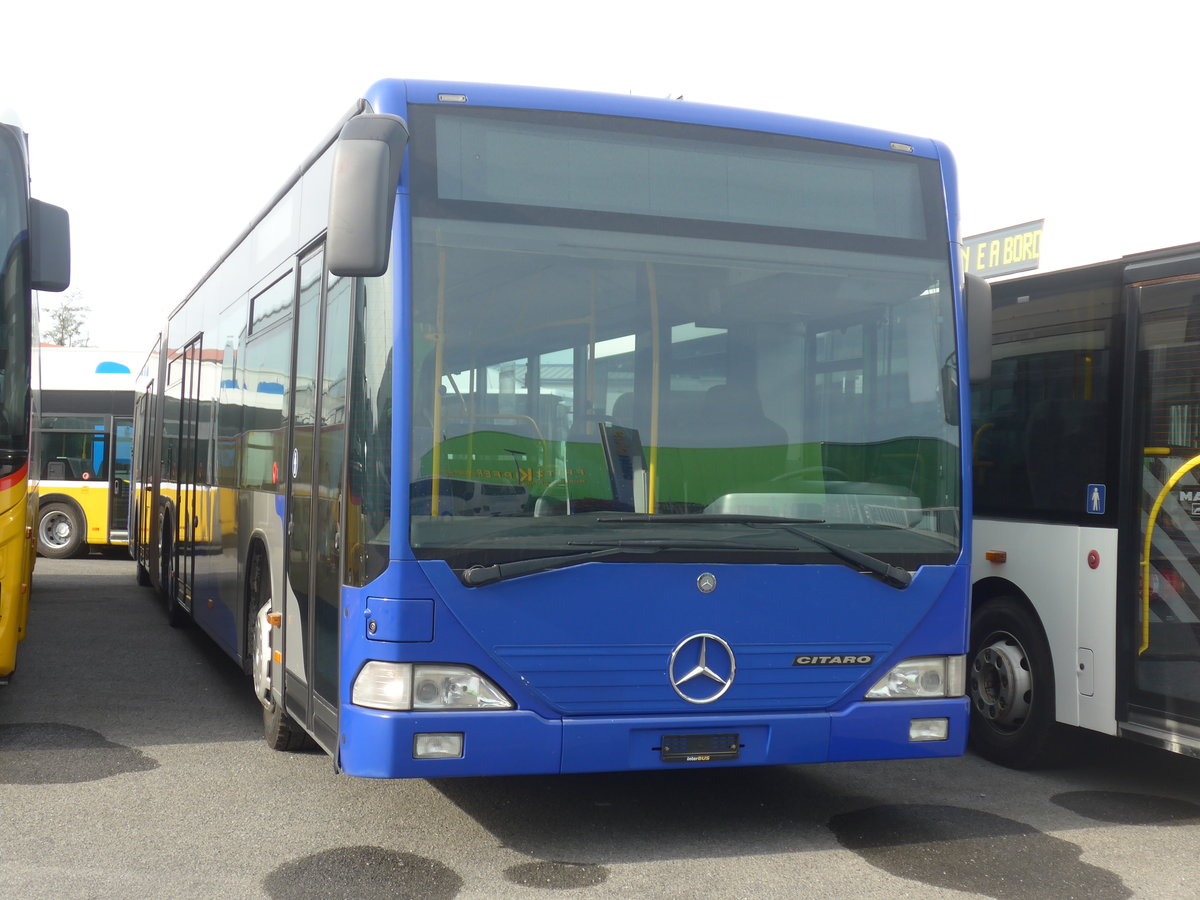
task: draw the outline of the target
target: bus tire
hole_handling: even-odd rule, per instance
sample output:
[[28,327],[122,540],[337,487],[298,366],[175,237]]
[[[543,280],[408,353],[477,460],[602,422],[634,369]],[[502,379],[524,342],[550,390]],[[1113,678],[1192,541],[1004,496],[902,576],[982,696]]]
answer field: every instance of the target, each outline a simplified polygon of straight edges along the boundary
[[969,738],[971,748],[985,758],[1010,768],[1025,769],[1049,766],[1062,761],[1070,738],[1067,729],[1056,721],[1055,686],[1052,657],[1046,636],[1035,614],[1023,602],[1012,596],[999,596],[984,603],[973,613],[967,673],[967,688],[971,703]]
[[249,568],[248,603],[249,620],[247,628],[251,680],[255,694],[263,708],[263,731],[266,742],[274,751],[293,751],[302,749],[310,745],[309,737],[283,709],[281,703],[276,701],[272,687],[272,626],[266,621],[272,607],[272,591],[264,553],[257,549],[252,556]]
[[38,553],[44,557],[58,559],[74,557],[86,552],[87,545],[84,540],[83,525],[78,511],[68,503],[51,502],[42,506],[39,511],[37,534]]
[[145,565],[140,562],[136,563],[136,582],[138,586],[146,587],[152,585],[152,580],[149,572]]

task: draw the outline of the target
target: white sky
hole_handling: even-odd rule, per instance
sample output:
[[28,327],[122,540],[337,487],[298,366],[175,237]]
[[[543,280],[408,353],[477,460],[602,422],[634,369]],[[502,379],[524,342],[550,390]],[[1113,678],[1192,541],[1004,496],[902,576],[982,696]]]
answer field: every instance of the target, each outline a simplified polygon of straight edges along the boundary
[[[92,346],[147,350],[163,320],[369,84],[383,77],[440,78],[603,90],[768,109],[942,139],[951,147],[959,167],[963,235],[1045,218],[1041,269],[1056,269],[1200,239],[1191,206],[1200,199],[1196,50],[1200,5],[1190,0],[1115,5],[1054,0],[979,3],[972,0],[741,0],[737,2],[476,2],[472,0],[326,0],[209,0],[201,4],[11,0],[0,15],[0,107],[15,108],[30,135],[35,196],[69,209],[73,242],[73,289],[90,311],[86,328]],[[44,294],[43,310],[57,306],[58,295]]]

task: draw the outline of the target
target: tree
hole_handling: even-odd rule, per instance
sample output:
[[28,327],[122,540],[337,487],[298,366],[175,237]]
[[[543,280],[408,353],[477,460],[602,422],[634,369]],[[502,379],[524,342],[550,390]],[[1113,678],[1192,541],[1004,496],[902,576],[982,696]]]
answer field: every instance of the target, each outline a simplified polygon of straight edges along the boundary
[[84,328],[89,307],[83,305],[79,291],[68,291],[62,298],[57,307],[49,310],[49,327],[44,330],[43,341],[54,345],[68,347],[87,347],[89,338]]

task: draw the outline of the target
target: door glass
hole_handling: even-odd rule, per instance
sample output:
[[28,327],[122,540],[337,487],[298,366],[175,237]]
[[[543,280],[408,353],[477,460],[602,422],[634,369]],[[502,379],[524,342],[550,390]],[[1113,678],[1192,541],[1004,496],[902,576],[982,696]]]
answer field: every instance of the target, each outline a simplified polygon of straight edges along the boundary
[[1132,703],[1166,713],[1174,718],[1200,720],[1200,395],[1195,387],[1200,381],[1200,281],[1186,281],[1152,285],[1138,290],[1141,320],[1137,366],[1140,381],[1138,418],[1143,456],[1138,550],[1140,570],[1133,651],[1135,655]]
[[324,337],[320,383],[315,504],[313,523],[314,614],[314,691],[336,708],[338,675],[338,613],[341,581],[341,489],[344,467],[347,374],[351,295],[349,279],[331,279],[328,285],[324,316]]
[[301,625],[303,648],[288,647],[288,653],[295,662],[298,650],[304,657],[304,681],[312,683],[312,659],[309,647],[312,629],[311,584],[311,531],[313,515],[314,429],[317,412],[316,386],[318,354],[318,337],[321,263],[318,257],[305,262],[301,267],[299,304],[296,321],[295,376],[293,381],[292,412],[293,429],[291,450],[288,461],[289,517],[288,578],[291,596],[295,598],[297,616]]
[[201,430],[202,407],[200,395],[199,373],[202,356],[202,339],[198,338],[185,347],[182,363],[182,376],[179,431],[178,506],[179,521],[175,548],[178,577],[176,588],[177,597],[184,607],[190,610],[196,569],[196,553],[205,540],[205,527],[203,523],[198,484],[203,484],[206,478],[206,453]]
[[114,419],[115,442],[111,478],[110,530],[116,532],[126,532],[128,528],[128,521],[133,438],[132,418],[121,417]]

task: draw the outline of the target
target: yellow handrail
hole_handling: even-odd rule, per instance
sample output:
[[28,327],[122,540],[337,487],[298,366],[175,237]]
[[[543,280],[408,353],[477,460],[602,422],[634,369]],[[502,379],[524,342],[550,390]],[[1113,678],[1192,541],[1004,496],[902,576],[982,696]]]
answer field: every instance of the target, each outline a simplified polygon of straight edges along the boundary
[[987,422],[982,425],[975,431],[972,441],[972,464],[979,476],[978,484],[982,484],[982,473],[985,468],[993,467],[994,463],[990,461],[981,461],[979,458],[979,443],[984,432],[995,427],[995,423],[991,422]]
[[1142,558],[1140,562],[1141,569],[1142,613],[1142,640],[1138,652],[1139,656],[1149,648],[1150,566],[1150,553],[1153,532],[1156,520],[1166,496],[1181,478],[1185,474],[1200,464],[1200,456],[1195,456],[1173,473],[1157,496],[1151,509],[1146,527]]

